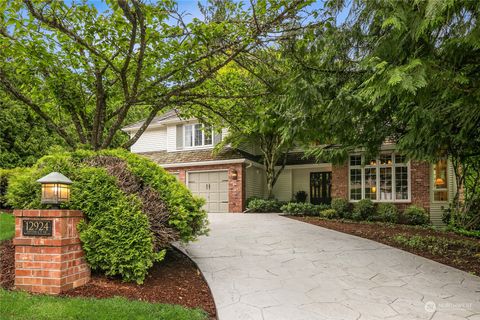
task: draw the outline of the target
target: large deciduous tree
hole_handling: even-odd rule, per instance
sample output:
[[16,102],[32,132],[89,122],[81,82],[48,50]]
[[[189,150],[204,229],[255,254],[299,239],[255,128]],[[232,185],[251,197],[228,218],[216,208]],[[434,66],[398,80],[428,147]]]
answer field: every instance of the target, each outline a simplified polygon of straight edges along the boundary
[[[138,139],[159,111],[172,106],[187,105],[190,100],[197,98],[193,93],[227,64],[250,52],[259,45],[275,41],[291,26],[297,15],[310,1],[300,0],[263,0],[251,1],[248,7],[226,0],[212,1],[201,10],[205,13],[205,20],[193,18],[191,22],[185,22],[185,15],[179,12],[174,1],[164,0],[147,3],[137,0],[106,1],[107,9],[101,12],[86,1],[58,1],[15,0],[0,2],[0,10],[3,14],[0,18],[0,85],[11,97],[35,113],[73,149],[80,144],[96,149],[108,148],[119,139],[118,133],[125,122],[141,116],[147,119],[133,137],[123,143],[123,147],[129,147]],[[207,94],[211,97],[216,96],[213,86]]]

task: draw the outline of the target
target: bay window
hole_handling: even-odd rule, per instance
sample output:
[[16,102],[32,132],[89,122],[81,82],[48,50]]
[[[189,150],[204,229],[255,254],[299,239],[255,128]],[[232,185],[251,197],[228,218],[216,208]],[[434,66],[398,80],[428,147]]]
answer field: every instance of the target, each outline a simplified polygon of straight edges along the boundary
[[197,123],[198,124],[189,124],[184,126],[184,145],[186,148],[190,148],[206,146],[213,146],[213,130],[211,126]]
[[410,200],[410,178],[408,162],[404,156],[393,153],[381,153],[378,157],[371,159],[365,159],[363,155],[351,155],[349,161],[349,200],[356,201],[363,199],[369,199],[373,201],[384,202],[398,202]]

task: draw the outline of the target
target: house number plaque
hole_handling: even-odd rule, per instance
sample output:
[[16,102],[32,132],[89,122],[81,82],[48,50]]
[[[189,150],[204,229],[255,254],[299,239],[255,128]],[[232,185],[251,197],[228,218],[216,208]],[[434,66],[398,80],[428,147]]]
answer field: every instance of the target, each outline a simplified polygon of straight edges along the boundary
[[23,220],[22,228],[22,232],[23,236],[52,236],[52,230],[53,220]]

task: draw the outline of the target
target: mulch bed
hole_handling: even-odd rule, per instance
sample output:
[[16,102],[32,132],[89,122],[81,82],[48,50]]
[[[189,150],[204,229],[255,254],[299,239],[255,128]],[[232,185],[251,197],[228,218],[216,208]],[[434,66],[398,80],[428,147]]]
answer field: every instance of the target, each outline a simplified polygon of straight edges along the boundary
[[84,297],[105,298],[119,296],[134,300],[141,300],[155,303],[176,304],[191,308],[199,308],[205,310],[211,318],[216,318],[216,310],[213,298],[209,288],[201,273],[193,262],[184,254],[171,248],[167,253],[165,259],[159,263],[154,264],[147,277],[143,285],[139,285],[132,283],[125,283],[118,279],[112,279],[100,274],[92,274],[92,279],[88,284],[69,291],[64,294],[65,296],[76,297]]
[[0,242],[0,287],[8,289],[12,288],[14,284],[15,271],[14,270],[15,251],[12,240],[8,240],[6,241]]
[[393,237],[397,235],[414,236],[432,236],[444,238],[448,240],[458,240],[476,242],[480,247],[480,240],[478,239],[467,237],[450,232],[443,231],[430,228],[417,227],[402,225],[398,225],[379,223],[358,223],[350,221],[336,220],[326,220],[315,217],[287,216],[289,218],[349,234],[372,240],[394,247],[407,251],[458,269],[478,275],[480,275],[480,257],[473,254],[464,253],[460,250],[456,250],[452,247],[450,254],[433,254],[428,251],[413,248],[401,245],[393,240]]
[[[119,279],[112,279],[100,274],[92,274],[92,280],[87,284],[62,294],[65,296],[78,297],[106,298],[120,296],[129,299],[146,301],[154,303],[175,304],[191,308],[199,308],[205,310],[212,319],[216,319],[216,310],[213,298],[209,288],[201,273],[193,262],[185,254],[173,249],[169,249],[164,260],[153,265],[143,285],[138,285],[134,283],[124,283]],[[0,287],[12,290],[14,283],[14,247],[11,241],[0,242]]]

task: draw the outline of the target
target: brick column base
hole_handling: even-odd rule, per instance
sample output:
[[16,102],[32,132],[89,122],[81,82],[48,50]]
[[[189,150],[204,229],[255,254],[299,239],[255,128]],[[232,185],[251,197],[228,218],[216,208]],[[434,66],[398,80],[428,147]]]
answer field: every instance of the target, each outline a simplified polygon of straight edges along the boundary
[[[15,210],[15,237],[13,242],[15,246],[15,288],[37,293],[58,294],[85,284],[90,280],[90,269],[86,263],[76,226],[84,217],[82,212],[77,210]],[[27,236],[22,233],[23,220],[47,220],[52,221],[52,236]]]

